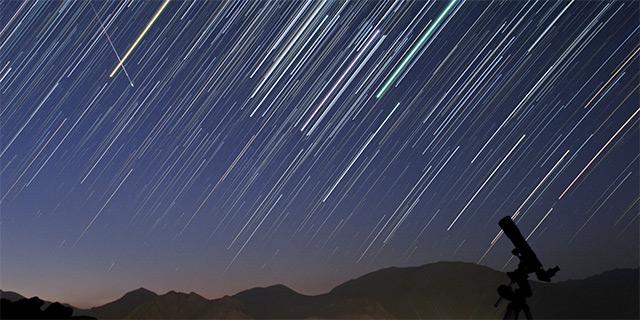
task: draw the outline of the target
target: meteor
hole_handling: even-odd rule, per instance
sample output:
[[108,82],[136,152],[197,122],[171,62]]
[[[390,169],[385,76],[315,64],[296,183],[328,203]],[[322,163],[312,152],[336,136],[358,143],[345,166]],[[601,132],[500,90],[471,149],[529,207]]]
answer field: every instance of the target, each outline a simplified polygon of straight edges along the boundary
[[403,71],[404,71],[408,64],[414,57],[431,36],[454,7],[459,0],[451,0],[447,6],[436,19],[414,44],[408,54],[404,56],[403,60],[401,62],[383,84],[376,95],[376,99],[380,99],[389,89]]
[[120,67],[122,67],[125,61],[145,35],[166,7],[171,0],[164,0],[161,5],[155,13],[151,19],[146,26],[126,52],[123,57],[119,61],[112,71],[109,76],[111,79],[115,75]]

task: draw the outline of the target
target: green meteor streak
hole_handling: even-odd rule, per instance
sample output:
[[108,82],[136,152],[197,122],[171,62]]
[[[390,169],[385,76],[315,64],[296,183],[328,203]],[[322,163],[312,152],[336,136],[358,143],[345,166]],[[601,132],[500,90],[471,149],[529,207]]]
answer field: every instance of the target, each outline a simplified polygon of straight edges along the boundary
[[387,79],[377,93],[376,96],[377,99],[381,98],[388,90],[402,72],[407,67],[409,60],[410,62],[413,58],[438,27],[444,19],[450,12],[459,0],[451,0],[447,6],[440,14],[436,19],[429,27],[420,37],[415,43],[409,52],[393,72]]

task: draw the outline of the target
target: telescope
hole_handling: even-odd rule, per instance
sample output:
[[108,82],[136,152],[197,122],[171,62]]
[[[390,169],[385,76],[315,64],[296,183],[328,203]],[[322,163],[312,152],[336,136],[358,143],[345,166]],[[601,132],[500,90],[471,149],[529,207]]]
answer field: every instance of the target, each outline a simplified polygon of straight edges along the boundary
[[511,241],[515,247],[512,251],[512,254],[520,259],[520,262],[518,267],[522,272],[531,273],[535,273],[539,281],[550,282],[551,278],[560,270],[558,266],[545,270],[534,252],[528,244],[513,220],[512,220],[510,216],[506,216],[499,221],[499,225],[505,234]]
[[[509,215],[500,220],[498,224],[506,236],[510,239],[514,246],[512,254],[517,257],[519,261],[517,269],[511,272],[507,272],[507,276],[511,279],[509,285],[500,285],[497,290],[500,297],[495,305],[496,308],[502,299],[510,301],[505,314],[504,319],[517,319],[520,311],[523,311],[527,319],[531,319],[531,314],[525,300],[532,295],[531,287],[528,280],[529,274],[535,273],[538,280],[545,282],[550,282],[552,277],[561,269],[557,266],[545,270],[542,264],[523,236],[515,223]],[[511,286],[516,283],[518,287],[514,290]]]

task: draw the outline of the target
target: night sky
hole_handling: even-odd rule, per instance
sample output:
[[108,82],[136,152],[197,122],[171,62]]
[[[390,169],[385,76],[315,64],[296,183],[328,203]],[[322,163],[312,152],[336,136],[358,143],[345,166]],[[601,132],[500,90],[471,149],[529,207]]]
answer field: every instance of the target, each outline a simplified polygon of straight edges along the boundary
[[498,234],[497,220],[511,214],[546,266],[561,265],[557,279],[579,278],[618,267],[639,266],[639,104],[640,3],[619,1],[484,2],[480,1],[254,1],[20,1],[0,0],[0,109],[1,289],[82,306],[101,304],[140,286],[162,293],[169,290],[194,291],[211,298],[253,287],[282,283],[305,294],[321,293],[348,279],[383,267],[417,265],[444,260],[477,262],[501,270],[514,269],[509,240]]

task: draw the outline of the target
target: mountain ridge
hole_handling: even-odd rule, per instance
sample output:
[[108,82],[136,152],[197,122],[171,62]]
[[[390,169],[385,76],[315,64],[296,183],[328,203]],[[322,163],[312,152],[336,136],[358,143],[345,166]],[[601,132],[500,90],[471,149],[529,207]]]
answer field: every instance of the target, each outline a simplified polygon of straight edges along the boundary
[[[91,316],[104,319],[113,318],[159,319],[164,318],[282,318],[500,318],[506,306],[505,302],[498,308],[493,307],[497,297],[496,289],[498,285],[508,283],[505,273],[475,263],[443,261],[420,266],[404,267],[390,267],[371,272],[344,282],[325,293],[317,295],[304,295],[282,284],[252,288],[214,299],[208,299],[194,292],[184,293],[171,290],[161,295],[142,287],[125,293],[122,297],[106,304],[88,309],[76,309],[75,314]],[[529,301],[534,318],[638,318],[638,268],[619,268],[602,272],[586,278],[565,280],[549,284],[531,280],[534,295]]]

